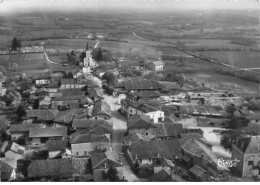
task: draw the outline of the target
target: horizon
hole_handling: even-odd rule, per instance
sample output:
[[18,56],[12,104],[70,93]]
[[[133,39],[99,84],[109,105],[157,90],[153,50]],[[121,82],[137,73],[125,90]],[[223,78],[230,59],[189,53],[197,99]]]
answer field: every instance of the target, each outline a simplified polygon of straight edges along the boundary
[[14,13],[26,11],[53,11],[57,10],[66,12],[67,11],[82,11],[90,9],[95,10],[99,9],[110,10],[139,10],[161,12],[159,11],[184,10],[247,10],[260,10],[259,0],[253,0],[249,1],[239,0],[230,1],[226,0],[187,0],[183,1],[179,0],[72,0],[10,0],[0,0],[0,13]]

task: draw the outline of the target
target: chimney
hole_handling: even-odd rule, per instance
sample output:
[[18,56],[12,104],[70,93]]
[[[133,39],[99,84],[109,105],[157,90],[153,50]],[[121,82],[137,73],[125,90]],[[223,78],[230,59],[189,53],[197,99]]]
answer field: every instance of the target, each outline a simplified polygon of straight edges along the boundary
[[160,153],[158,153],[158,158],[160,158]]
[[105,168],[107,168],[107,164],[105,162],[104,167]]

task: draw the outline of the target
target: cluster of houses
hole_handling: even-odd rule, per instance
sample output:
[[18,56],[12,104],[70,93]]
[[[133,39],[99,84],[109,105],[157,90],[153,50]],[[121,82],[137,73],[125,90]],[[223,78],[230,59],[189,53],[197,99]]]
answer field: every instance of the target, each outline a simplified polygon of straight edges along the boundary
[[[196,125],[189,127],[192,120],[206,118],[212,121],[216,120],[224,120],[227,116],[226,107],[231,104],[237,107],[234,116],[246,118],[249,122],[247,127],[260,134],[260,115],[245,108],[237,108],[246,101],[232,92],[190,91],[167,95],[162,91],[163,85],[157,81],[133,77],[121,80],[114,86],[112,98],[116,99],[120,107],[117,114],[123,115],[128,129],[121,141],[123,145],[122,153],[113,152],[113,125],[117,119],[112,119],[111,102],[106,100],[102,87],[101,77],[107,70],[95,71],[95,76],[90,69],[97,67],[97,63],[92,59],[91,50],[87,50],[81,73],[78,66],[58,66],[52,69],[51,73],[33,75],[29,80],[31,88],[27,99],[21,102],[26,104],[18,122],[10,124],[0,121],[0,180],[5,181],[13,180],[42,181],[106,181],[103,176],[112,168],[117,168],[119,179],[124,180],[124,169],[123,159],[126,158],[134,172],[144,177],[149,176],[151,181],[228,181],[230,168],[218,165],[219,157],[213,149],[213,145],[204,138],[205,133]],[[260,136],[243,134],[232,141],[232,159],[240,160],[234,168],[243,177],[260,177]],[[161,71],[165,69],[164,63],[160,61],[147,61],[139,64],[132,63],[128,66],[122,63],[121,69],[129,68],[134,71],[146,68],[155,71]],[[109,69],[116,76],[120,74],[116,69]],[[67,73],[72,71],[77,71],[71,76]]]

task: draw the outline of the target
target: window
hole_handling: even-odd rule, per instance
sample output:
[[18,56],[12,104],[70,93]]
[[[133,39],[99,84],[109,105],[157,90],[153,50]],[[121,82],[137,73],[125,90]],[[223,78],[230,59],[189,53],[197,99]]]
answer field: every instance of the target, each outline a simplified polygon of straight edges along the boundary
[[80,155],[79,154],[79,152],[76,152],[76,156]]
[[146,132],[146,135],[148,135],[148,132]]
[[152,134],[155,135],[155,133]]
[[84,156],[87,156],[87,151],[84,151]]
[[149,162],[153,161],[151,160],[153,159],[149,159]]
[[248,167],[249,166],[254,164],[254,161],[249,161],[248,163]]

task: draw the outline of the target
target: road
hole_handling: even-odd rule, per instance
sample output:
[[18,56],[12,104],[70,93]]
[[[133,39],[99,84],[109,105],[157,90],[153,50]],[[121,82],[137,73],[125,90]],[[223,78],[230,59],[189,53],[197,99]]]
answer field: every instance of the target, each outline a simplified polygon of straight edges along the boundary
[[62,65],[60,63],[54,62],[50,60],[46,52],[44,52],[45,57],[47,61],[53,64]]
[[98,40],[94,47],[94,48],[98,48],[96,47],[98,46],[100,41]]

